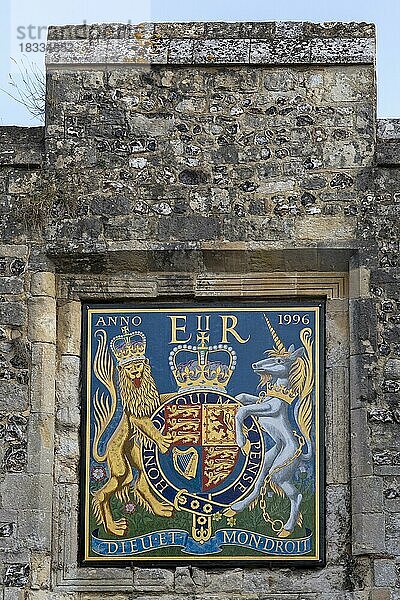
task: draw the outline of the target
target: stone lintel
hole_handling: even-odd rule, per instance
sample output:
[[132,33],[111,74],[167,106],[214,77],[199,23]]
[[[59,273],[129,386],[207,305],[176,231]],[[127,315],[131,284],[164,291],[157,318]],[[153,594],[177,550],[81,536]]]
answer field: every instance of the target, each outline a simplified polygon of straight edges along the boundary
[[201,65],[225,64],[244,65],[321,64],[375,64],[375,28],[373,24],[361,23],[257,22],[231,23],[200,23],[144,23],[135,25],[121,24],[106,24],[55,26],[49,28],[46,55],[47,68],[55,70],[63,65],[72,68],[106,67],[112,65],[190,64]]

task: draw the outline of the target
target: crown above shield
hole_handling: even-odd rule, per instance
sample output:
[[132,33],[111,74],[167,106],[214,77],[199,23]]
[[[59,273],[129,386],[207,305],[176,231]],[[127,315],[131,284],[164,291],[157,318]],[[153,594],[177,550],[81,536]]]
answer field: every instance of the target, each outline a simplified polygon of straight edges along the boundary
[[138,331],[129,332],[129,327],[121,327],[121,335],[115,336],[110,343],[110,347],[117,360],[118,365],[123,365],[133,361],[145,360],[146,344],[146,337],[142,332]]
[[174,377],[180,390],[185,391],[200,388],[207,388],[225,390],[235,369],[237,360],[236,353],[231,347],[226,344],[221,344],[210,346],[206,345],[208,340],[204,334],[204,332],[200,332],[199,340],[201,344],[194,346],[185,344],[179,345],[171,350],[169,357],[169,364]]

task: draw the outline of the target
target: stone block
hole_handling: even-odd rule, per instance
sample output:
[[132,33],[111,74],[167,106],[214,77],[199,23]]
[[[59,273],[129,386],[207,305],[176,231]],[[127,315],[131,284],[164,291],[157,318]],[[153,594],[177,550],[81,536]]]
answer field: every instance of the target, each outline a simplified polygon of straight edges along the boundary
[[370,600],[392,600],[393,598],[391,591],[389,588],[375,588],[371,590]]
[[242,589],[247,593],[252,593],[254,594],[262,590],[266,593],[270,593],[271,573],[269,570],[244,569],[243,574],[243,580]]
[[386,517],[386,549],[388,554],[395,556],[399,556],[400,540],[400,513],[389,513]]
[[[51,475],[16,473],[6,473],[2,487],[3,490],[2,495],[4,506],[11,506],[18,511],[35,510],[51,510],[51,503],[53,488],[53,483]],[[19,521],[18,526],[22,523]]]
[[311,47],[310,40],[306,39],[292,39],[289,45],[286,38],[281,39],[265,40],[252,40],[250,50],[250,64],[286,64],[309,63],[311,54]]
[[81,303],[73,301],[65,302],[59,305],[57,326],[58,350],[62,355],[69,355],[80,356],[81,346],[81,318],[82,310]]
[[175,592],[178,593],[186,594],[196,589],[196,585],[195,581],[192,577],[189,567],[185,566],[177,566],[175,570]]
[[319,599],[323,592],[328,588],[332,593],[336,591],[343,591],[344,585],[344,578],[343,567],[339,565],[327,565],[323,570],[306,570],[292,571],[288,569],[273,569],[266,571],[262,570],[244,570],[243,575],[244,579],[243,584],[243,594],[248,593],[257,594],[257,598],[274,599],[279,600],[286,597],[289,599],[294,598],[297,600],[300,598],[309,599]]
[[392,380],[400,380],[400,359],[390,359],[386,362],[384,371],[385,377],[386,378]]
[[248,37],[251,39],[265,39],[273,36],[276,32],[276,28],[277,24],[274,22],[267,22],[257,21],[255,22],[245,22],[240,24],[241,26],[242,36],[246,38]]
[[50,578],[51,576],[51,556],[49,553],[41,552],[33,552],[31,559],[31,589],[49,589],[51,582]]
[[166,22],[162,23],[154,23],[154,32],[156,36],[167,38],[172,40],[175,39],[194,39],[198,38],[203,39],[205,36],[205,27],[207,24],[203,22],[186,22],[182,23],[170,22]]
[[106,46],[106,53],[103,58],[102,62],[112,63],[117,64],[122,62],[126,62],[143,64],[167,64],[169,41],[167,40],[152,38],[154,39],[132,40],[126,40],[114,39],[110,40]]
[[316,23],[304,22],[304,33],[310,37],[331,38],[362,38],[375,37],[375,26],[373,23],[357,22],[332,22]]
[[56,464],[55,477],[59,483],[74,483],[78,480],[79,474],[80,439],[77,431],[73,431],[70,429],[61,431],[56,438]]
[[28,392],[28,385],[20,384],[12,380],[0,380],[0,411],[5,413],[16,412],[23,412],[29,407]]
[[55,295],[55,277],[54,273],[48,272],[36,272],[32,273],[30,291],[33,296],[48,296],[54,299]]
[[371,451],[369,443],[369,438],[370,434],[367,422],[367,414],[365,409],[358,408],[351,411],[351,455],[352,459],[351,464],[352,477],[368,476],[373,474],[373,467]]
[[366,405],[368,401],[374,401],[376,394],[374,387],[374,356],[369,354],[365,354],[363,355],[356,355],[350,356],[350,394],[351,408],[360,408]]
[[286,69],[272,70],[268,69],[261,73],[263,87],[268,90],[275,91],[280,93],[286,91],[294,90],[299,84],[299,76],[297,72],[291,68]]
[[[27,268],[31,272],[39,271],[44,272],[50,272],[54,270],[54,266],[51,260],[41,245],[37,244],[32,244],[30,247],[30,251]],[[62,127],[60,131],[63,135],[64,130]]]
[[26,598],[26,593],[24,589],[18,588],[5,588],[3,592],[4,596],[1,596],[2,600],[25,600]]
[[170,241],[174,240],[188,240],[192,241],[207,240],[214,240],[220,237],[220,223],[218,219],[214,217],[204,217],[198,215],[189,220],[185,217],[177,216],[160,220],[159,225],[159,231],[158,236],[160,240]]
[[335,312],[327,311],[326,320],[326,366],[329,368],[337,366],[347,366],[349,355],[349,331],[348,316],[347,312]]
[[223,572],[219,571],[211,571],[207,573],[206,582],[204,591],[217,595],[223,593],[236,593],[240,595],[243,592],[245,592],[243,578],[243,569],[229,569]]
[[23,587],[28,584],[30,569],[29,564],[11,564],[6,567],[3,583],[7,587]]
[[16,511],[12,509],[0,509],[0,523],[2,524],[12,522],[16,523],[17,519],[17,511]]
[[21,294],[23,291],[23,282],[20,278],[15,276],[9,277],[0,277],[0,295],[17,294]]
[[325,395],[326,417],[325,435],[326,459],[326,477],[327,483],[334,484],[342,484],[347,482],[349,477],[349,426],[348,385],[348,372],[346,367],[336,366],[325,370]]
[[56,303],[53,298],[42,296],[39,296],[30,298],[29,305],[28,336],[31,342],[43,342],[55,344],[56,340]]
[[359,267],[353,268],[350,264],[349,285],[349,298],[370,297],[370,270],[364,267]]
[[372,353],[376,350],[377,322],[376,303],[371,299],[350,299],[349,303],[350,319],[350,355],[359,355],[367,353]]
[[180,39],[176,40],[171,40],[169,45],[168,56],[168,64],[193,64],[193,51],[194,41],[189,39]]
[[136,567],[134,570],[134,575],[133,580],[134,590],[138,592],[146,592],[150,591],[155,592],[159,591],[168,592],[172,590],[174,586],[174,575],[172,571],[166,569],[156,568],[142,568]]
[[28,171],[24,170],[15,170],[10,173],[8,188],[8,192],[11,194],[25,194],[27,189],[33,190],[38,181],[39,173],[37,170]]
[[12,244],[0,244],[0,257],[18,258],[22,259],[27,257],[28,252],[28,246],[24,245]]
[[[5,552],[12,555],[18,546],[18,541],[16,537],[16,525],[13,524],[2,527],[0,527],[3,532],[5,527],[12,528],[13,534],[9,536],[3,537],[5,536],[0,536],[0,551],[3,557]],[[1,569],[1,562],[0,564],[0,571]],[[0,596],[1,599],[1,593]]]
[[352,481],[352,507],[353,513],[382,513],[383,509],[383,481],[381,477],[371,476],[365,477],[355,477]]
[[24,325],[26,321],[26,305],[22,302],[6,302],[0,302],[0,323],[3,325],[8,325],[14,327],[18,327]]
[[[18,539],[24,548],[44,552],[50,552],[51,548],[52,518],[51,510],[36,509],[28,510],[23,510],[22,506],[19,513],[18,528]],[[50,504],[47,498],[47,505]]]
[[249,63],[250,39],[216,39],[214,40],[197,40],[194,42],[193,55],[193,60],[194,64],[224,64]]
[[382,166],[386,165],[391,166],[400,164],[400,140],[396,139],[390,139],[386,140],[377,140],[377,146],[376,151],[377,161],[378,165]]
[[2,127],[0,133],[0,144],[1,148],[0,155],[0,163],[2,166],[9,165],[19,170],[23,167],[28,170],[32,170],[33,168],[41,165],[44,155],[44,127],[27,127],[10,126],[6,127]]
[[388,409],[372,408],[368,413],[368,417],[371,430],[371,438],[374,449],[374,461],[380,456],[381,460],[376,464],[387,464],[386,459],[379,453],[381,448],[392,452],[393,464],[400,464],[400,452],[396,461],[396,452],[399,448],[399,437],[400,411],[395,409],[392,411]]
[[355,555],[370,554],[379,554],[385,552],[385,519],[383,514],[377,514],[368,513],[366,514],[353,514],[352,535],[352,540],[353,552]]
[[[213,23],[205,23],[204,32],[204,37],[212,39],[221,38],[227,39],[231,38],[235,39],[247,36],[242,36],[243,26],[244,24],[240,22],[233,22],[229,23],[223,22],[215,22]],[[252,25],[250,22],[246,25]]]
[[396,564],[394,560],[386,559],[375,559],[374,562],[374,578],[375,586],[380,587],[395,587],[398,580],[397,573]]
[[349,544],[351,543],[351,526],[350,503],[350,493],[348,487],[343,485],[327,485],[326,490],[326,525],[327,563],[332,564],[344,563],[347,560]]
[[37,342],[32,344],[32,364],[30,394],[32,411],[37,413],[54,414],[55,394],[55,383],[54,379],[55,369],[56,353],[55,346],[51,344]]
[[59,422],[67,426],[75,425],[79,424],[80,404],[80,389],[79,385],[80,369],[80,362],[78,357],[65,355],[61,357],[59,364],[56,389],[57,401],[57,417]]
[[90,48],[86,40],[82,40],[74,41],[68,44],[62,40],[55,41],[50,41],[47,43],[46,54],[46,65],[67,63],[77,64],[87,62],[101,64],[106,61],[107,51],[107,42],[104,40],[98,40],[95,47],[90,50]]
[[351,64],[374,64],[375,52],[375,40],[371,38],[347,39],[335,38],[337,39],[319,39],[313,40],[311,47],[310,62],[322,64],[330,64],[334,63]]
[[355,234],[355,223],[349,218],[339,214],[330,216],[322,215],[307,215],[297,220],[295,224],[295,236],[298,241],[303,240],[307,240],[321,242],[332,240],[348,240],[353,238]]
[[31,413],[29,418],[28,433],[28,440],[27,453],[28,457],[27,472],[32,473],[52,474],[53,470],[54,448],[54,415],[41,413]]
[[[373,69],[369,66],[361,66],[357,67],[349,67],[345,69],[337,67],[327,70],[325,74],[326,84],[326,95],[324,99],[331,102],[360,102],[364,99],[366,95],[373,92]],[[348,162],[345,167],[349,166]],[[357,142],[360,141],[357,137]]]
[[304,37],[305,27],[305,23],[302,21],[277,21],[275,24],[276,27],[275,32],[276,37],[285,38],[290,42],[294,39]]

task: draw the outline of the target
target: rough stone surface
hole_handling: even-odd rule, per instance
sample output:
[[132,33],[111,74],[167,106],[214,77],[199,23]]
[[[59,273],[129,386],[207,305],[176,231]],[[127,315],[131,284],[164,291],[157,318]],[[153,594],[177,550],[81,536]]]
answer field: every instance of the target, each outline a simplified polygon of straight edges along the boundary
[[31,280],[30,291],[33,296],[46,296],[54,298],[55,294],[55,277],[53,273],[41,272],[36,272],[32,274]]
[[0,127],[0,165],[3,167],[8,165],[12,167],[19,166],[29,167],[35,165],[41,165],[44,154],[44,131],[42,127],[29,128],[23,127]]
[[[397,600],[399,588],[400,453],[399,449],[400,333],[399,217],[400,213],[400,119],[377,121],[374,64],[375,26],[365,23],[277,23],[181,23],[85,25],[49,28],[46,128],[0,127],[0,529],[1,598],[5,600],[130,600],[134,598],[168,600]],[[326,436],[326,566],[319,569],[245,568],[222,570],[182,566],[172,568],[82,569],[77,563],[80,401],[80,302],[92,300],[176,298],[211,295],[215,277],[236,276],[226,287],[228,296],[243,296],[250,278],[285,277],[289,273],[350,274],[327,305]],[[285,292],[292,297],[300,292],[296,282]]]
[[55,343],[56,337],[56,316],[55,303],[54,299],[44,296],[37,296],[30,298],[29,307],[28,332],[28,336],[31,342]]
[[370,25],[362,29],[358,23],[340,24],[332,23],[320,29],[312,23],[281,22],[277,23],[217,23],[205,24],[167,23],[136,25],[109,24],[105,25],[50,27],[46,61],[48,66],[63,64],[121,64],[125,63],[172,64],[176,63],[211,64],[216,63],[231,64],[278,64],[309,63],[326,64],[373,63],[375,50],[374,27]]

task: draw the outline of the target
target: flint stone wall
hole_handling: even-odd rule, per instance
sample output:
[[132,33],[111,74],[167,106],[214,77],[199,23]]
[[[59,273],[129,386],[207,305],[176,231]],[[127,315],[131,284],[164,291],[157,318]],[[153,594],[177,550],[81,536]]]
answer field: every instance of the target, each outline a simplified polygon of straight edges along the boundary
[[[399,266],[400,126],[397,121],[376,121],[374,26],[360,23],[195,23],[187,24],[103,25],[51,28],[49,32],[46,128],[0,128],[0,571],[3,600],[34,600],[160,598],[275,600],[394,600],[399,597],[399,461],[400,321]],[[217,281],[223,281],[226,295],[242,296],[265,281],[284,279],[278,289],[297,296],[306,277],[315,277],[314,289],[346,272],[349,281],[328,297],[327,366],[327,396],[333,399],[327,418],[327,565],[322,569],[254,569],[216,570],[182,567],[174,569],[81,569],[77,563],[75,522],[78,496],[79,438],[80,300],[85,299],[181,297],[212,294]]]

